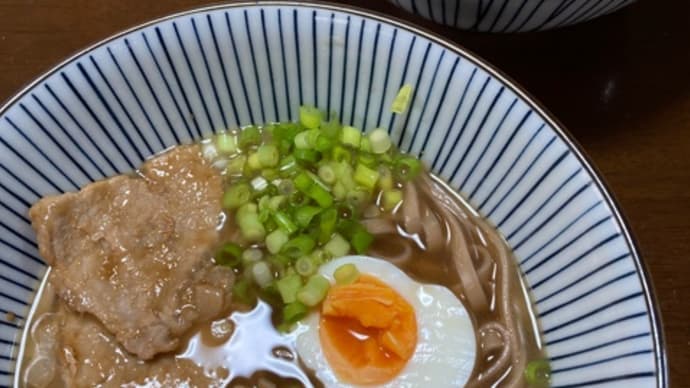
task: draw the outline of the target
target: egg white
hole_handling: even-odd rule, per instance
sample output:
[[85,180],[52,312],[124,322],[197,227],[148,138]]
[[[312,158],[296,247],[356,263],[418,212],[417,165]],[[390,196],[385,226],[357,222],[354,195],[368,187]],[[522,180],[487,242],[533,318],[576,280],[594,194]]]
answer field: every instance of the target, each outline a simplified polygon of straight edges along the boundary
[[[360,273],[372,275],[384,282],[400,294],[415,309],[418,331],[418,341],[414,354],[400,373],[382,387],[398,388],[417,387],[459,387],[465,384],[473,370],[476,354],[476,339],[472,322],[464,306],[452,292],[443,286],[421,284],[411,279],[400,269],[386,261],[365,256],[347,256],[332,261],[319,268],[319,273],[334,283],[333,273],[340,265],[351,263],[357,267]],[[300,323],[297,329],[296,349],[301,360],[310,369],[314,371],[318,379],[328,388],[357,386],[340,382],[328,363],[321,347],[319,336],[319,311],[312,313]]]

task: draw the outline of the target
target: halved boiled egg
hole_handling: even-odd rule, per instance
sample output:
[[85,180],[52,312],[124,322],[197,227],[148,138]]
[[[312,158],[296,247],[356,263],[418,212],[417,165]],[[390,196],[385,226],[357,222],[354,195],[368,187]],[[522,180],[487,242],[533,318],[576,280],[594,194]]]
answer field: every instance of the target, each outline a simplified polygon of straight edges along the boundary
[[[314,372],[326,387],[353,387],[374,385],[385,387],[459,387],[466,383],[473,369],[476,353],[476,340],[472,322],[464,306],[450,290],[442,286],[421,284],[413,280],[395,266],[384,260],[363,256],[346,256],[323,265],[318,271],[333,284],[320,309],[312,313],[301,322],[297,329],[296,350],[303,363]],[[355,282],[344,285],[335,285],[334,272],[344,264],[354,264],[360,274]]]

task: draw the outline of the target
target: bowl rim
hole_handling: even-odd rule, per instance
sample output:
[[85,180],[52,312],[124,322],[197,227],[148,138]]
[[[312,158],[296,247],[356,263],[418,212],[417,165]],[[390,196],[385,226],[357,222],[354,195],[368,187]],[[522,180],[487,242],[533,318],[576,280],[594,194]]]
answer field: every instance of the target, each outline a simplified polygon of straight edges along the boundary
[[343,12],[385,23],[418,35],[466,59],[504,84],[536,111],[570,149],[592,178],[612,212],[630,250],[644,293],[644,297],[649,313],[649,318],[655,351],[656,381],[658,387],[669,387],[668,364],[662,320],[656,295],[648,267],[640,255],[638,245],[627,220],[621,211],[620,206],[601,173],[573,135],[543,104],[520,84],[480,56],[447,37],[399,17],[385,14],[380,11],[361,8],[353,5],[317,0],[242,0],[237,2],[214,4],[191,8],[152,19],[127,28],[87,46],[75,52],[34,79],[0,105],[0,116],[2,116],[16,103],[42,82],[81,56],[128,34],[159,23],[199,13],[224,9],[270,6],[285,6]]

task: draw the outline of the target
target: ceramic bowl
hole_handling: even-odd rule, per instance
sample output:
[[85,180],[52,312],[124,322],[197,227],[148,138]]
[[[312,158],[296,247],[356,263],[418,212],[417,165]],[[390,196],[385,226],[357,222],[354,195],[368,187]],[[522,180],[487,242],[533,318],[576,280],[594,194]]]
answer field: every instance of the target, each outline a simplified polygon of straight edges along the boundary
[[[362,128],[386,127],[402,149],[421,155],[434,172],[444,178],[497,227],[513,248],[527,284],[531,287],[545,347],[553,366],[553,385],[560,387],[595,384],[632,387],[666,386],[665,359],[658,318],[643,265],[626,226],[600,178],[563,129],[553,118],[514,84],[482,60],[442,38],[384,16],[342,6],[276,1],[227,4],[194,10],[147,23],[103,41],[65,61],[12,98],[0,112],[0,387],[13,384],[17,343],[36,289],[45,271],[27,215],[28,208],[42,196],[76,190],[90,182],[135,169],[146,158],[176,144],[187,143],[218,130],[255,123],[296,119],[299,104],[311,104],[340,114],[341,121]],[[409,114],[394,117],[388,107],[400,87],[408,83],[415,87]]]
[[412,13],[430,20],[449,26],[464,29],[485,32],[521,32],[546,30],[584,22],[616,11],[634,2],[636,0],[388,0]]

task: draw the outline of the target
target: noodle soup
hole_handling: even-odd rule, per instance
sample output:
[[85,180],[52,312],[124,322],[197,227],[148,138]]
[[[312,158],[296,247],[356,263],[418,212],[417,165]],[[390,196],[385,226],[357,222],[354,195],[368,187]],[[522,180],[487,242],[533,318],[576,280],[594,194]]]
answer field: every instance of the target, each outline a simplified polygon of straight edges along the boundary
[[178,146],[147,161],[135,174],[115,177],[88,185],[79,192],[41,199],[30,211],[43,257],[51,266],[24,337],[18,385],[42,387],[83,386],[388,386],[483,386],[516,387],[547,386],[549,369],[529,297],[513,256],[501,235],[444,183],[426,170],[417,158],[397,151],[384,129],[367,132],[326,119],[314,108],[302,107],[299,122],[270,124],[223,132],[194,145]]

